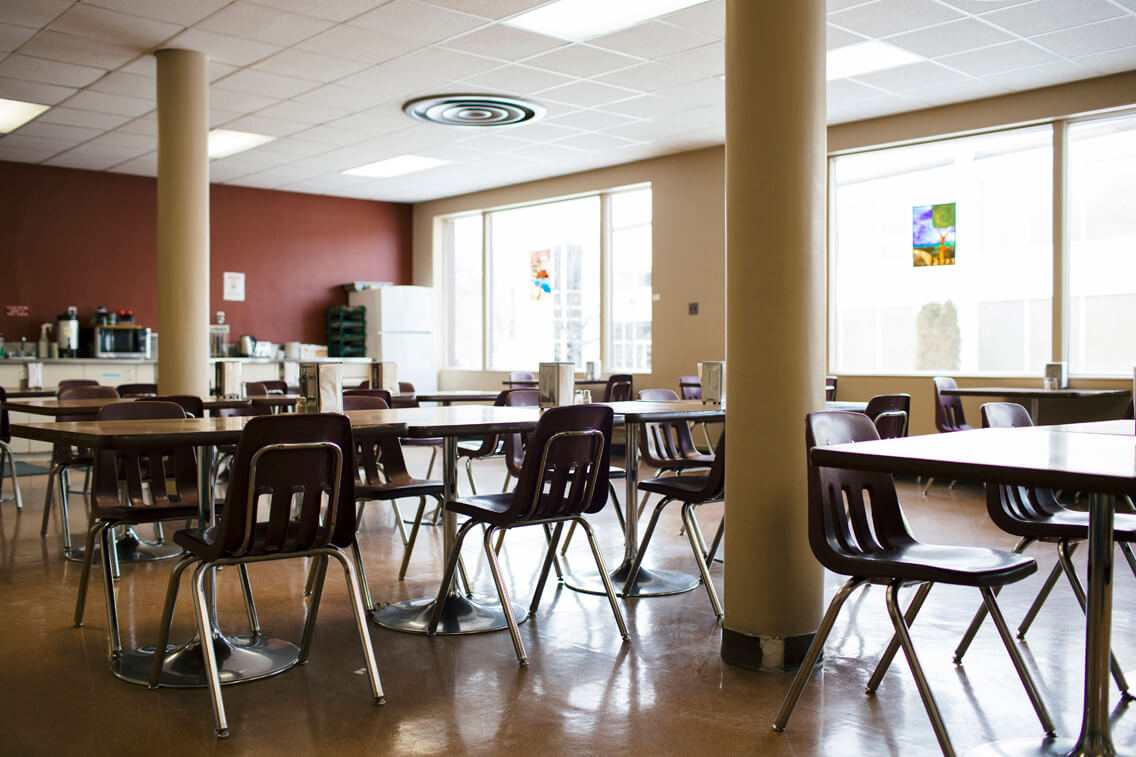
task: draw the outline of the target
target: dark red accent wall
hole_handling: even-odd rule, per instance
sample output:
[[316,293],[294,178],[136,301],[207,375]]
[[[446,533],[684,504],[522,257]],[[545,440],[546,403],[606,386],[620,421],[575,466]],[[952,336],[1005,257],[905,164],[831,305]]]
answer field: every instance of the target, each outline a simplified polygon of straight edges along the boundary
[[[211,186],[211,320],[216,310],[224,310],[234,338],[245,333],[273,342],[326,343],[324,309],[330,304],[347,304],[340,284],[361,279],[411,284],[411,209],[409,205],[218,185]],[[76,305],[84,325],[97,306],[134,309],[137,323],[157,329],[156,236],[156,181],[152,178],[6,162],[0,162],[0,331],[8,342],[38,339],[39,323],[52,320],[69,305]],[[246,301],[222,302],[222,275],[227,270],[246,274]],[[3,305],[30,305],[30,317],[9,317]]]

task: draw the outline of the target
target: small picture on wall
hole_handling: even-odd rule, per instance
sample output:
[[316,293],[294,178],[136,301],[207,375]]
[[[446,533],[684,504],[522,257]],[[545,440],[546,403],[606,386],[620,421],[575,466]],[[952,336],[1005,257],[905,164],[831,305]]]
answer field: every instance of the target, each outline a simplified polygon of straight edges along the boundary
[[955,203],[934,204],[913,207],[913,265],[917,267],[928,266],[955,265],[956,207]]

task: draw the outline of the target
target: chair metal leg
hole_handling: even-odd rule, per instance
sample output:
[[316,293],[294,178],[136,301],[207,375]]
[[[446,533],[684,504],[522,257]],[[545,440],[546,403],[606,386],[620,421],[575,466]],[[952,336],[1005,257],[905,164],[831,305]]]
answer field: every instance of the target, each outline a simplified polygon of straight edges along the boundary
[[[624,515],[615,488],[609,478],[609,495],[612,501],[617,520],[622,533],[626,534],[626,525]],[[560,551],[561,556],[565,556],[576,527],[575,520],[570,525]]]
[[866,583],[866,579],[851,577],[839,588],[830,602],[819,627],[784,699],[772,725],[775,731],[783,731],[821,653],[835,621],[844,602],[857,587]]
[[556,524],[555,529],[550,532],[550,524],[543,524],[546,536],[547,547],[546,553],[529,608],[529,616],[535,615],[552,565],[556,558],[556,551],[563,529],[563,521]]
[[613,584],[612,584],[592,529],[589,523],[580,516],[576,516],[585,532],[600,576],[603,582],[606,594],[624,642],[631,640],[620,608],[617,600]]
[[1051,737],[1055,736],[1055,728],[1033,680],[1025,666],[1024,662],[997,603],[995,593],[988,587],[979,587],[987,609],[1010,656],[1015,669],[1023,685],[1047,736]]
[[[882,654],[865,689],[865,693],[870,695],[875,693],[899,648],[899,638],[894,632],[892,638]],[[905,622],[908,628],[913,624],[932,586],[929,581],[920,585],[911,601],[905,614]]]
[[925,485],[922,490],[921,494],[925,496],[927,492],[935,480],[935,477],[929,477]]
[[105,522],[99,521],[92,525],[88,532],[84,554],[83,566],[81,571],[73,620],[73,626],[82,627],[89,578],[96,540],[100,538],[101,532],[106,526]]
[[1134,576],[1136,576],[1136,555],[1134,555],[1130,545],[1126,542],[1118,542],[1118,546],[1130,569]]
[[101,553],[103,573],[104,595],[108,626],[108,635],[110,651],[110,657],[114,659],[120,656],[122,652],[121,640],[116,605],[111,555],[115,549],[113,528],[104,526],[100,534],[101,540]]
[[432,448],[431,455],[426,474],[425,478],[428,479],[431,477],[432,472],[438,453],[438,449],[436,446]]
[[61,465],[53,465],[49,471],[44,503],[41,530],[41,537],[46,537],[47,533],[51,508],[54,503],[54,497],[53,497],[55,481],[60,473]]
[[325,580],[328,561],[328,554],[320,554],[313,558],[313,565],[310,573],[314,578],[311,596],[302,634],[302,639],[298,655],[298,664],[308,664],[310,647]]
[[218,739],[228,737],[229,733],[224,709],[215,648],[212,642],[214,635],[204,584],[206,575],[212,567],[207,563],[200,563],[195,570],[193,576],[193,593],[194,607],[208,687],[214,716],[215,734]]
[[706,556],[707,563],[711,566],[717,558],[717,553],[720,547],[724,537],[724,514],[720,521],[713,540]]
[[[961,664],[963,658],[985,618],[987,613],[985,602],[978,609],[954,652],[953,660],[955,664]],[[1032,537],[1021,537],[1011,552],[1019,555],[1031,544],[1037,540]],[[994,590],[995,596],[1002,589],[999,587]]]
[[692,503],[687,502],[682,506],[682,519],[686,523],[688,539],[691,545],[705,587],[717,620],[721,622],[724,615],[722,607],[712,580],[707,562],[703,552],[704,546],[700,528],[694,516]]
[[662,511],[671,500],[670,498],[664,498],[656,507],[653,513],[650,521],[638,550],[636,558],[633,564],[623,587],[623,592],[624,596],[630,592],[639,573],[643,560],[645,552]]
[[[9,447],[4,443],[0,441],[0,450],[3,454],[0,457],[1,462],[5,457],[8,461],[9,467],[10,477],[13,489],[13,497],[18,511],[22,511],[23,507],[22,496],[19,481],[18,474],[16,470],[16,462]],[[2,484],[2,479],[0,479],[0,484]]]
[[899,605],[899,590],[905,583],[897,578],[888,585],[886,595],[888,612],[900,644],[903,650],[921,698],[942,752],[949,757],[953,757],[955,753],[921,665],[918,659]]
[[[409,543],[409,537],[405,528],[405,523],[400,509],[396,500],[390,500],[395,516],[395,522],[403,544],[405,548]],[[424,499],[420,499],[420,504],[424,504]]]
[[472,467],[473,457],[467,457],[465,461],[465,466],[472,494],[476,496],[477,495],[476,484],[472,472]]
[[[362,559],[361,551],[357,538],[351,542],[351,555],[354,562],[356,573],[361,584],[361,590],[364,608],[368,613],[372,613],[375,608],[366,577]],[[309,576],[309,581],[314,580],[314,573]]]
[[[1082,613],[1086,613],[1087,601],[1085,591],[1076,574],[1072,559],[1077,543],[1062,539],[1058,546],[1059,562],[1070,584]],[[1114,655],[1110,650],[1110,671],[1115,682],[1125,699],[1132,698],[1123,671]]]
[[241,562],[238,566],[238,571],[242,588],[242,594],[244,601],[251,635],[255,637],[259,637],[261,633],[258,616],[255,605],[251,583],[246,564]]
[[339,561],[344,570],[348,593],[360,638],[370,685],[373,702],[377,705],[385,704],[385,700],[378,668],[373,649],[365,612],[363,608],[359,575],[354,571],[352,563],[341,550],[332,547],[328,553]]
[[60,520],[63,533],[64,547],[64,555],[69,554],[71,549],[71,541],[69,525],[69,506],[68,487],[66,481],[66,467],[64,467],[61,472],[59,484],[58,488]]
[[185,569],[197,561],[197,557],[187,554],[179,559],[172,569],[169,580],[160,623],[158,640],[155,650],[148,687],[152,689],[159,687],[159,680],[169,643],[173,616],[179,587],[180,578]]
[[[402,559],[400,565],[398,577],[399,581],[404,580],[408,567],[409,561],[418,535],[425,511],[426,498],[421,496],[409,537],[406,542]],[[442,501],[438,497],[437,502],[438,509],[442,507]]]
[[468,519],[457,531],[446,566],[427,629],[427,635],[435,635],[439,623],[446,598],[450,591],[459,565],[461,548],[466,535],[476,522]]
[[[491,571],[498,593],[503,613],[506,619],[519,665],[527,666],[528,662],[523,644],[519,634],[519,627],[513,614],[510,600],[492,542],[492,535],[500,529],[491,526],[484,534],[484,550],[490,565]],[[555,553],[553,548],[552,553],[554,558]]]
[[1043,586],[1035,598],[1029,609],[1018,627],[1018,638],[1023,639],[1052,590],[1062,572],[1059,560],[1054,565]]

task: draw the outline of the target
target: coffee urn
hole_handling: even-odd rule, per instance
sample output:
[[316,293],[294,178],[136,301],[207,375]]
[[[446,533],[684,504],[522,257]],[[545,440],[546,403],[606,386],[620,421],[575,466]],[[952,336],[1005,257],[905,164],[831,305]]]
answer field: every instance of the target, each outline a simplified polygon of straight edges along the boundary
[[58,358],[73,358],[78,357],[79,337],[79,324],[75,307],[69,307],[67,313],[58,315],[55,327],[55,335],[58,348]]

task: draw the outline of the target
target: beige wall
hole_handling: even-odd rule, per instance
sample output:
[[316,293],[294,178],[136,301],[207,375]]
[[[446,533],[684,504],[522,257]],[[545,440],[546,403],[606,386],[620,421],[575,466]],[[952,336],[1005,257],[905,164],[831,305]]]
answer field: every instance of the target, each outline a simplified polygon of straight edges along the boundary
[[[717,147],[420,204],[414,207],[414,279],[417,284],[432,285],[435,260],[434,218],[439,215],[527,202],[651,181],[654,199],[654,290],[659,296],[653,311],[653,374],[636,381],[637,387],[677,387],[677,376],[693,372],[696,361],[724,357],[724,149]],[[1136,70],[1058,86],[898,115],[829,127],[828,148],[830,153],[1055,119],[1136,106]],[[840,377],[838,397],[862,401],[878,393],[905,392],[912,394],[912,433],[934,432],[930,376],[845,376]],[[504,374],[443,371],[439,383],[444,388],[495,388]],[[960,385],[1040,385],[1040,380],[960,377]],[[1129,387],[1131,381],[1079,379],[1072,385],[1087,388]],[[965,402],[968,419],[977,421],[979,400]],[[700,316],[687,316],[687,303],[700,302]],[[1101,412],[1113,413],[1111,405]]]

